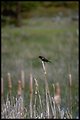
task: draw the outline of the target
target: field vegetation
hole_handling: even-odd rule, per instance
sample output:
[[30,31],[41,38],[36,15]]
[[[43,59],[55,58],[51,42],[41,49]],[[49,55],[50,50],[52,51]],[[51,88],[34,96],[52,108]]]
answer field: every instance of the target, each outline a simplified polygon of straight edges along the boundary
[[[38,7],[36,11],[36,9],[32,9],[32,11],[30,11],[29,16],[26,16],[27,13],[25,12],[21,15],[25,16],[21,21],[21,26],[18,27],[8,21],[6,25],[2,25],[1,34],[1,76],[2,76],[1,80],[3,81],[2,90],[2,108],[1,115],[2,113],[2,118],[34,118],[51,118],[55,117],[53,118],[79,118],[78,114],[79,110],[78,106],[79,100],[78,96],[79,90],[78,92],[79,86],[78,69],[79,63],[78,58],[79,48],[78,50],[79,39],[78,41],[79,34],[78,25],[79,27],[78,20],[78,9],[74,9],[74,7],[71,9],[67,7],[64,9],[63,7],[59,7],[58,10],[54,7],[53,9],[52,5],[49,10],[49,7],[46,8]],[[57,82],[60,87],[60,91],[59,95],[61,98],[61,102],[57,108],[55,106],[56,102],[51,98],[55,98],[56,92],[55,92],[57,88],[56,89]],[[38,57],[40,55],[47,57],[50,61],[51,59],[52,63],[48,63],[44,66],[44,62],[43,64]],[[23,88],[22,89],[21,84],[22,79],[25,83]],[[47,68],[46,69],[46,73],[45,75],[45,71],[44,67]],[[10,89],[9,84],[12,84]],[[54,108],[53,112],[52,113],[52,108]],[[19,111],[15,112],[17,108],[18,110]],[[47,2],[46,4],[43,6],[47,6]],[[23,76],[21,71],[23,71]],[[11,83],[10,83],[9,79],[11,80]],[[11,88],[11,94],[10,92],[9,94],[10,90]],[[47,83],[45,81],[46,79]]]

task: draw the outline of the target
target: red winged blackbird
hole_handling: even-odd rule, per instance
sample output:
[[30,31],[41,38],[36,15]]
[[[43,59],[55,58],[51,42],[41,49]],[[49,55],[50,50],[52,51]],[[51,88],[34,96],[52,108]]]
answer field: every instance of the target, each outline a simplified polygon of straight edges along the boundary
[[50,62],[51,64],[51,61],[50,61],[44,57],[43,56],[39,56],[40,59],[44,62]]

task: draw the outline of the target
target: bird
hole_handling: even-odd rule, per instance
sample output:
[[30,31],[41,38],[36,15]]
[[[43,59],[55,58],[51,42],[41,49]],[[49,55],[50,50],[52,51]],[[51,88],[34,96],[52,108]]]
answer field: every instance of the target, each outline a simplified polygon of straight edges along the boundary
[[51,61],[50,61],[46,58],[42,56],[39,56],[39,57],[43,62],[47,62],[51,63]]

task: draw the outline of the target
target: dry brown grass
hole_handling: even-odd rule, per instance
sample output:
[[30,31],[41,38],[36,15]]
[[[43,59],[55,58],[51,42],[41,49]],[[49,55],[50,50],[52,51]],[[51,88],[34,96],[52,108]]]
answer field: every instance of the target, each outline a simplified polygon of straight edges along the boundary
[[[30,73],[30,103],[26,103],[29,105],[29,110],[24,104],[24,89],[26,85],[25,84],[24,75],[24,71],[21,72],[21,80],[18,81],[18,83],[17,94],[15,98],[14,97],[11,93],[12,86],[11,77],[10,73],[8,73],[8,86],[9,94],[7,94],[7,97],[5,102],[4,99],[3,99],[2,99],[1,103],[1,117],[6,119],[15,118],[13,119],[20,118],[18,119],[25,118],[33,118],[38,119],[43,118],[43,119],[47,118],[51,118],[58,119],[56,118],[65,119],[71,119],[72,117],[71,109],[71,105],[70,103],[70,108],[65,110],[64,111],[61,107],[61,88],[59,83],[57,82],[55,85],[53,82],[52,86],[53,84],[53,96],[50,95],[50,92],[47,79],[47,72],[45,64],[42,61],[43,72],[44,70],[45,82],[44,80],[45,84],[45,94],[44,101],[45,107],[44,109],[42,97],[40,93],[40,87],[38,83],[38,81],[35,77],[34,79],[32,73]],[[4,90],[3,83],[3,77],[1,80],[1,93],[2,97],[3,98],[4,95],[3,90]],[[69,79],[70,77],[69,81],[70,88],[72,84],[71,81],[71,74],[69,74]],[[70,98],[71,96],[71,88],[70,90]],[[34,82],[34,86],[33,88],[33,84]],[[33,89],[34,87],[34,91]]]

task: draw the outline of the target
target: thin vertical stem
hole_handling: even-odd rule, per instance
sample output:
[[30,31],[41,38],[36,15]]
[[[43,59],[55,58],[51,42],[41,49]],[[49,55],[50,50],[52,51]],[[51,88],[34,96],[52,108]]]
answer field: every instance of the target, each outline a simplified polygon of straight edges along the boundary
[[46,114],[49,119],[49,105],[48,94],[49,90],[48,89],[47,76],[46,77],[47,72],[46,71],[45,64],[42,60],[42,66],[44,71],[45,79],[45,85],[46,97]]
[[42,111],[42,105],[41,98],[38,87],[38,83],[36,79],[33,80],[35,80],[36,90],[37,91],[40,103],[41,109]]
[[32,118],[32,102],[33,90],[33,81],[32,74],[30,74],[30,118]]
[[1,78],[1,95],[3,98],[3,78]]
[[18,96],[21,96],[22,92],[21,81],[20,79],[18,82]]
[[69,107],[71,115],[72,115],[72,91],[71,93],[72,85],[72,77],[70,73],[69,76]]
[[4,93],[3,86],[3,78],[1,78],[1,103],[3,103],[3,91]]
[[11,94],[12,86],[11,75],[12,74],[8,73],[8,82],[9,94],[9,98],[11,102]]
[[46,112],[49,119],[50,113],[49,112],[50,110],[49,105],[49,101],[50,103],[51,110],[52,112],[52,116],[54,116],[54,112],[52,104],[52,99],[51,98],[49,89],[47,79],[47,74],[45,64],[42,60],[43,71],[44,70],[45,79],[45,83],[46,95],[46,99],[47,111]]
[[21,85],[22,89],[22,96],[24,100],[24,94],[25,82],[24,76],[24,72],[25,71],[21,70],[21,83],[22,87]]
[[23,69],[21,72],[21,77],[22,85],[22,89],[24,89],[25,85],[24,73]]

